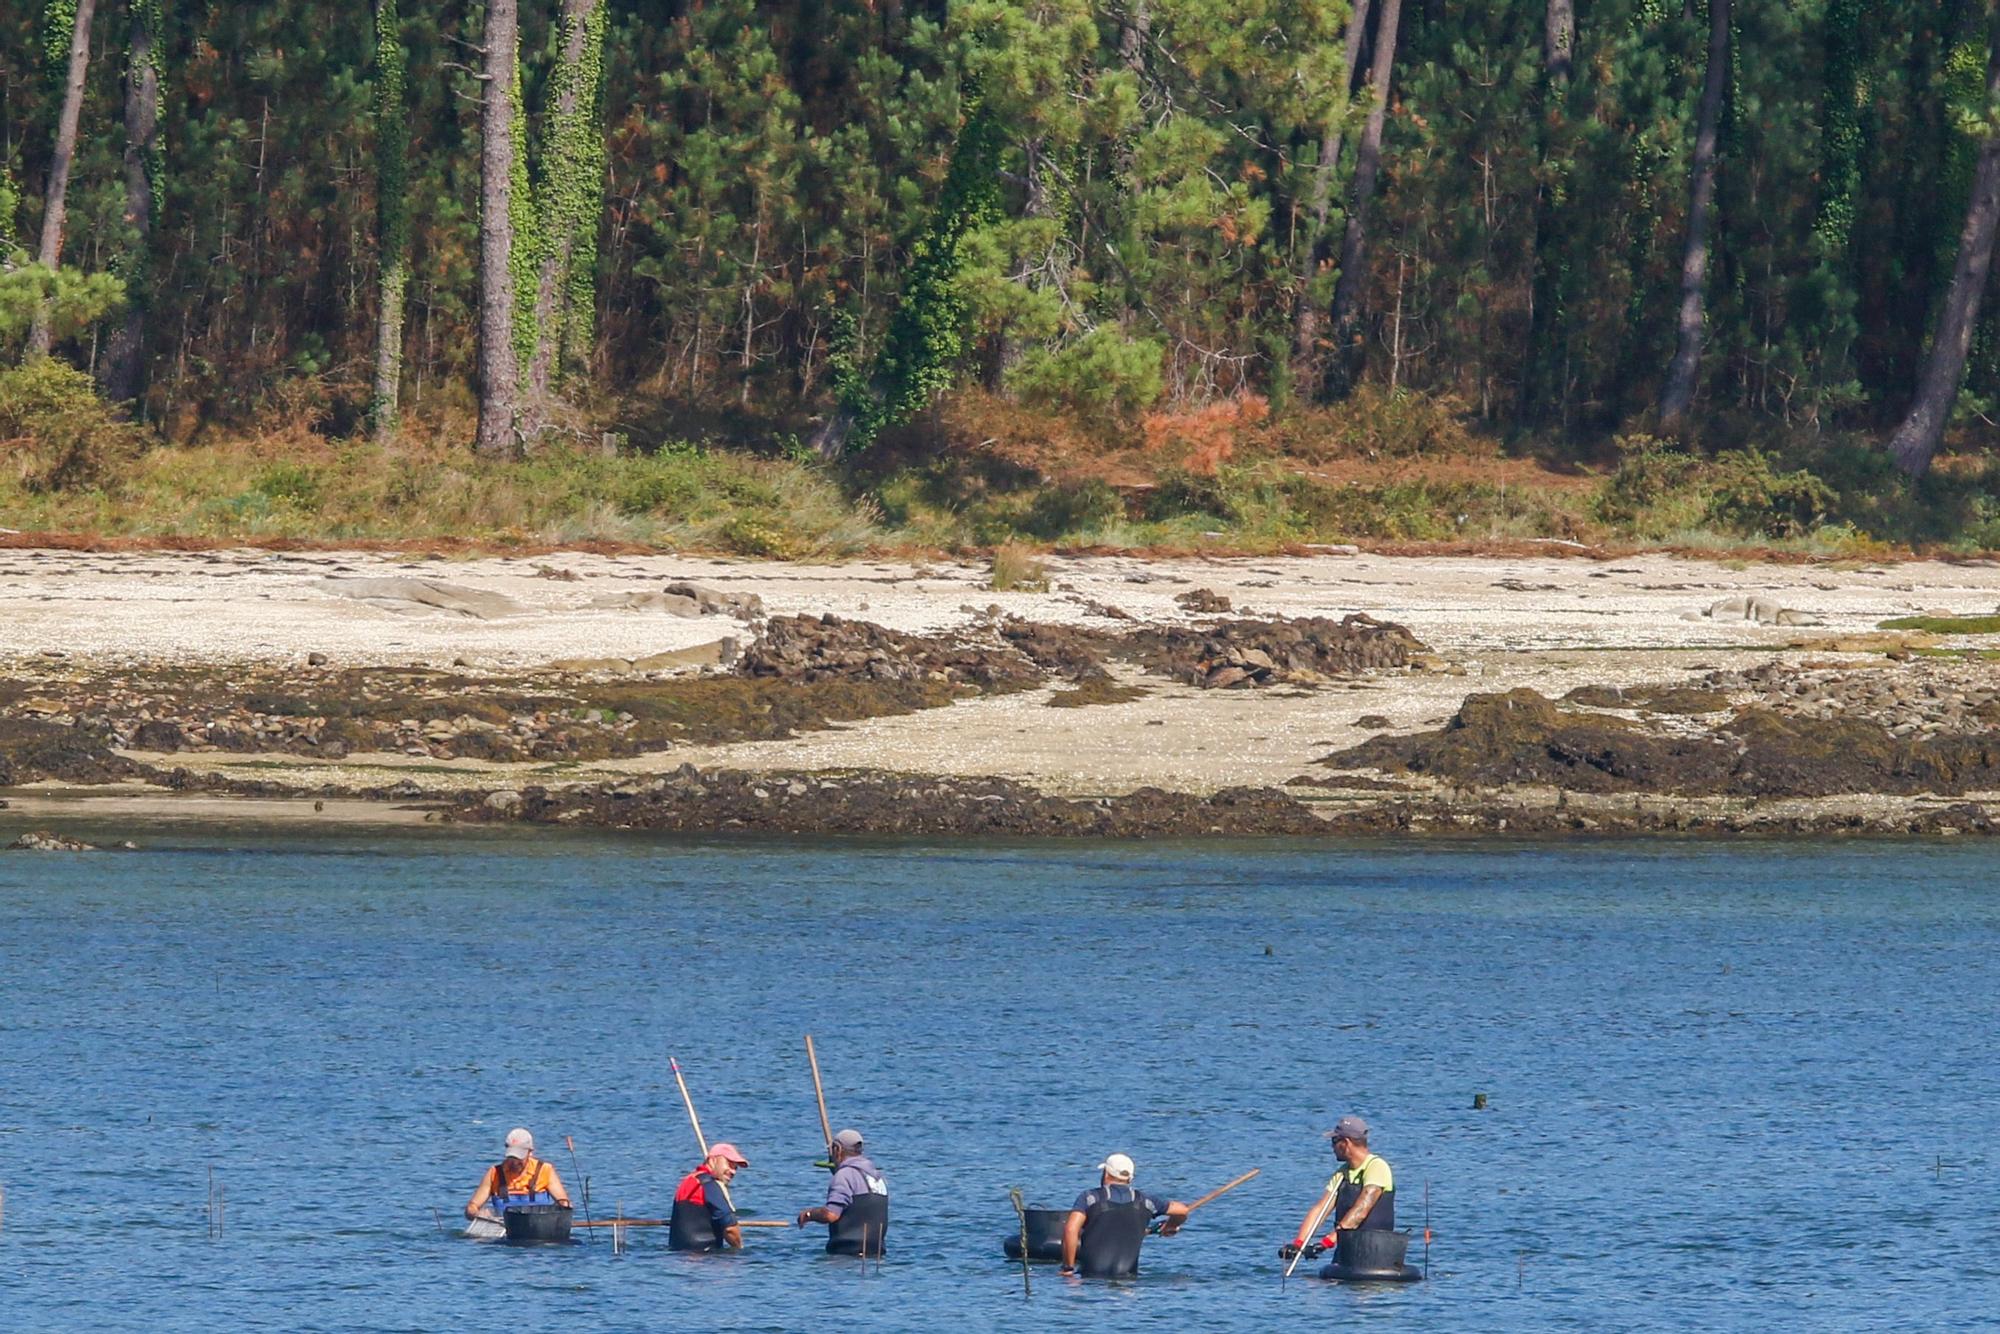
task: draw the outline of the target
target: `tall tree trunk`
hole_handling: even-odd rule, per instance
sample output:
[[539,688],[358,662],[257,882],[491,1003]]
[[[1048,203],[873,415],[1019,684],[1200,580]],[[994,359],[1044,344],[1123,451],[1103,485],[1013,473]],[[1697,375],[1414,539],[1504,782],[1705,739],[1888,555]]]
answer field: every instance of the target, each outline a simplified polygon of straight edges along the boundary
[[410,275],[410,214],[408,198],[409,109],[407,99],[407,51],[402,42],[398,0],[375,0],[376,65],[374,95],[378,200],[377,215],[379,262],[375,360],[371,412],[374,439],[383,444],[393,439],[398,431],[406,297]]
[[1568,165],[1557,160],[1566,147],[1567,99],[1573,71],[1575,24],[1573,0],[1547,0],[1545,9],[1544,70],[1540,124],[1539,173],[1536,195],[1528,338],[1520,386],[1519,417],[1525,423],[1544,418],[1544,399],[1561,396],[1560,362],[1550,345],[1560,334],[1564,323],[1562,260],[1550,252],[1557,249],[1558,196],[1564,193],[1561,179]]
[[[90,48],[90,33],[95,0],[76,0],[67,72],[50,171],[37,262],[52,271],[59,267],[64,238],[67,188],[73,162]],[[36,304],[27,345],[29,358],[47,355],[51,347],[51,303],[45,299]]]
[[1295,299],[1293,352],[1295,380],[1310,376],[1316,358],[1320,324],[1319,309],[1310,292],[1311,283],[1331,256],[1327,224],[1333,181],[1343,146],[1343,124],[1351,102],[1354,77],[1370,8],[1370,0],[1353,0],[1345,34],[1345,55],[1340,84],[1341,96],[1322,132],[1319,155],[1308,199],[1309,234],[1295,279]]
[[1544,59],[1545,75],[1553,86],[1567,86],[1572,76],[1575,35],[1574,0],[1547,0],[1545,12]]
[[1705,293],[1717,168],[1717,147],[1722,106],[1729,79],[1731,0],[1710,0],[1711,34],[1692,165],[1692,187],[1682,268],[1681,297],[1677,319],[1677,345],[1659,401],[1660,428],[1671,433],[1681,426],[1693,401],[1705,337]]
[[[1922,364],[1916,395],[1904,420],[1888,442],[1897,466],[1913,477],[1926,472],[1939,446],[1962,380],[1974,330],[1992,264],[1996,230],[2000,220],[2000,134],[1989,134],[1981,145],[1952,276],[1930,346]],[[1986,106],[2000,99],[2000,15],[1990,23]]]
[[478,426],[475,448],[482,455],[507,458],[519,455],[517,413],[519,374],[515,346],[515,297],[512,271],[517,150],[515,139],[518,116],[518,0],[487,0],[484,37],[479,274]]
[[1326,395],[1331,399],[1342,399],[1350,392],[1365,362],[1365,345],[1359,329],[1360,303],[1366,280],[1367,222],[1370,202],[1376,188],[1402,0],[1380,0],[1370,83],[1371,110],[1358,146],[1356,168],[1331,313],[1333,345],[1326,381]]
[[124,94],[126,222],[134,231],[131,252],[124,267],[127,295],[125,322],[112,336],[106,356],[102,382],[106,396],[116,403],[137,399],[145,387],[145,326],[150,297],[152,231],[158,211],[160,172],[158,129],[162,0],[128,0],[129,44]]
[[536,336],[529,377],[529,394],[537,403],[548,400],[554,382],[588,359],[594,315],[596,250],[603,203],[607,152],[601,120],[602,56],[606,25],[604,0],[563,0],[557,68],[551,78],[551,106],[541,164],[537,211],[544,238],[534,306]]

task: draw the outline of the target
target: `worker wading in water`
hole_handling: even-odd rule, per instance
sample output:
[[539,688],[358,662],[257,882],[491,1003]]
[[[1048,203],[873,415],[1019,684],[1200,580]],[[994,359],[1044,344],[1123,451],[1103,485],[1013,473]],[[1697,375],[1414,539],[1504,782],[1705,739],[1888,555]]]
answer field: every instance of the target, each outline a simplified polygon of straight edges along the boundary
[[1137,1275],[1140,1249],[1154,1219],[1163,1218],[1160,1235],[1173,1236],[1189,1213],[1188,1206],[1177,1200],[1164,1200],[1134,1188],[1135,1163],[1125,1153],[1112,1153],[1100,1165],[1100,1185],[1079,1195],[1067,1218],[1063,1238],[1062,1272],[1097,1278],[1122,1278]]
[[570,1208],[570,1199],[553,1166],[535,1158],[533,1137],[526,1128],[515,1128],[506,1136],[504,1160],[487,1171],[465,1208],[467,1218],[498,1222],[506,1208],[554,1204]]
[[884,1176],[864,1151],[862,1135],[857,1130],[843,1129],[835,1134],[828,1148],[834,1167],[824,1205],[800,1211],[795,1221],[801,1229],[814,1221],[830,1225],[826,1251],[831,1254],[882,1256],[888,1223],[888,1187]]
[[[1300,1251],[1334,1249],[1340,1233],[1366,1229],[1394,1230],[1394,1175],[1388,1163],[1368,1149],[1369,1126],[1360,1116],[1344,1115],[1327,1135],[1341,1165],[1302,1222],[1295,1238],[1280,1249],[1280,1257],[1289,1260]],[[1332,1218],[1333,1229],[1313,1244],[1307,1236],[1316,1218]]]
[[674,1250],[705,1252],[724,1248],[741,1249],[742,1237],[737,1215],[724,1188],[748,1162],[732,1143],[720,1142],[711,1146],[708,1157],[682,1180],[677,1190],[669,1223],[669,1247]]

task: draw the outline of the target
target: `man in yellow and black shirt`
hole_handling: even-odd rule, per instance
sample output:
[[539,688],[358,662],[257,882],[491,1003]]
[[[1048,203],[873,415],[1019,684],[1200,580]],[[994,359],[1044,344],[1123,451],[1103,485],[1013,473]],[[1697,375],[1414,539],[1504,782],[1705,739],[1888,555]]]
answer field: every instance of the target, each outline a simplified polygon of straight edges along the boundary
[[1359,1116],[1345,1115],[1327,1135],[1341,1164],[1312,1210],[1306,1215],[1294,1240],[1281,1249],[1281,1257],[1287,1259],[1310,1246],[1308,1233],[1322,1216],[1334,1219],[1333,1230],[1319,1240],[1318,1249],[1334,1249],[1341,1231],[1394,1228],[1394,1185],[1391,1165],[1368,1149],[1369,1125]]

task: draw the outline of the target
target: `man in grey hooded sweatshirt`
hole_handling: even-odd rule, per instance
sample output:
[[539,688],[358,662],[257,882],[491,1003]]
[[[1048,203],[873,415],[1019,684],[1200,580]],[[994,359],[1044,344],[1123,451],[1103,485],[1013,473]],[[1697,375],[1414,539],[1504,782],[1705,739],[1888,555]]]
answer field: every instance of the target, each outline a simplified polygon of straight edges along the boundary
[[888,1182],[864,1151],[863,1137],[856,1129],[843,1129],[834,1135],[828,1151],[834,1166],[824,1206],[802,1210],[795,1219],[799,1228],[816,1221],[830,1226],[827,1253],[876,1257],[882,1255],[888,1223]]

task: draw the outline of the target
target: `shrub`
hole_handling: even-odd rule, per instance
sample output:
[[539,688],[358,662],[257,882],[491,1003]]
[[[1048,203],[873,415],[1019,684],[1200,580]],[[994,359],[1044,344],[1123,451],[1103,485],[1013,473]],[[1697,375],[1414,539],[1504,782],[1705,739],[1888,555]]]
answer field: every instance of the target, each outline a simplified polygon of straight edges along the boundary
[[1805,468],[1783,473],[1773,470],[1769,456],[1753,448],[1725,456],[1717,462],[1717,482],[1709,504],[1709,515],[1716,523],[1739,532],[1779,539],[1797,538],[1811,532],[1825,520],[1839,500],[1833,488]]
[[1037,494],[1021,521],[1022,529],[1037,537],[1052,540],[1102,527],[1124,517],[1124,503],[1116,491],[1102,479],[1092,478],[1079,483],[1051,483]]
[[1701,461],[1677,448],[1670,442],[1646,434],[1618,438],[1616,443],[1621,455],[1618,466],[1606,480],[1595,499],[1594,507],[1600,520],[1620,529],[1638,524],[1647,513],[1672,496],[1686,489],[1701,469]]
[[98,397],[90,376],[53,358],[38,358],[25,366],[0,373],[0,443],[13,458],[22,485],[32,491],[56,491],[99,486],[117,475],[143,452],[144,438],[139,430]]
[[1129,419],[1159,398],[1163,383],[1163,345],[1151,338],[1130,339],[1114,326],[1104,325],[1058,347],[1033,350],[1007,375],[1008,385],[1026,401],[1037,406],[1065,408],[1091,418]]

